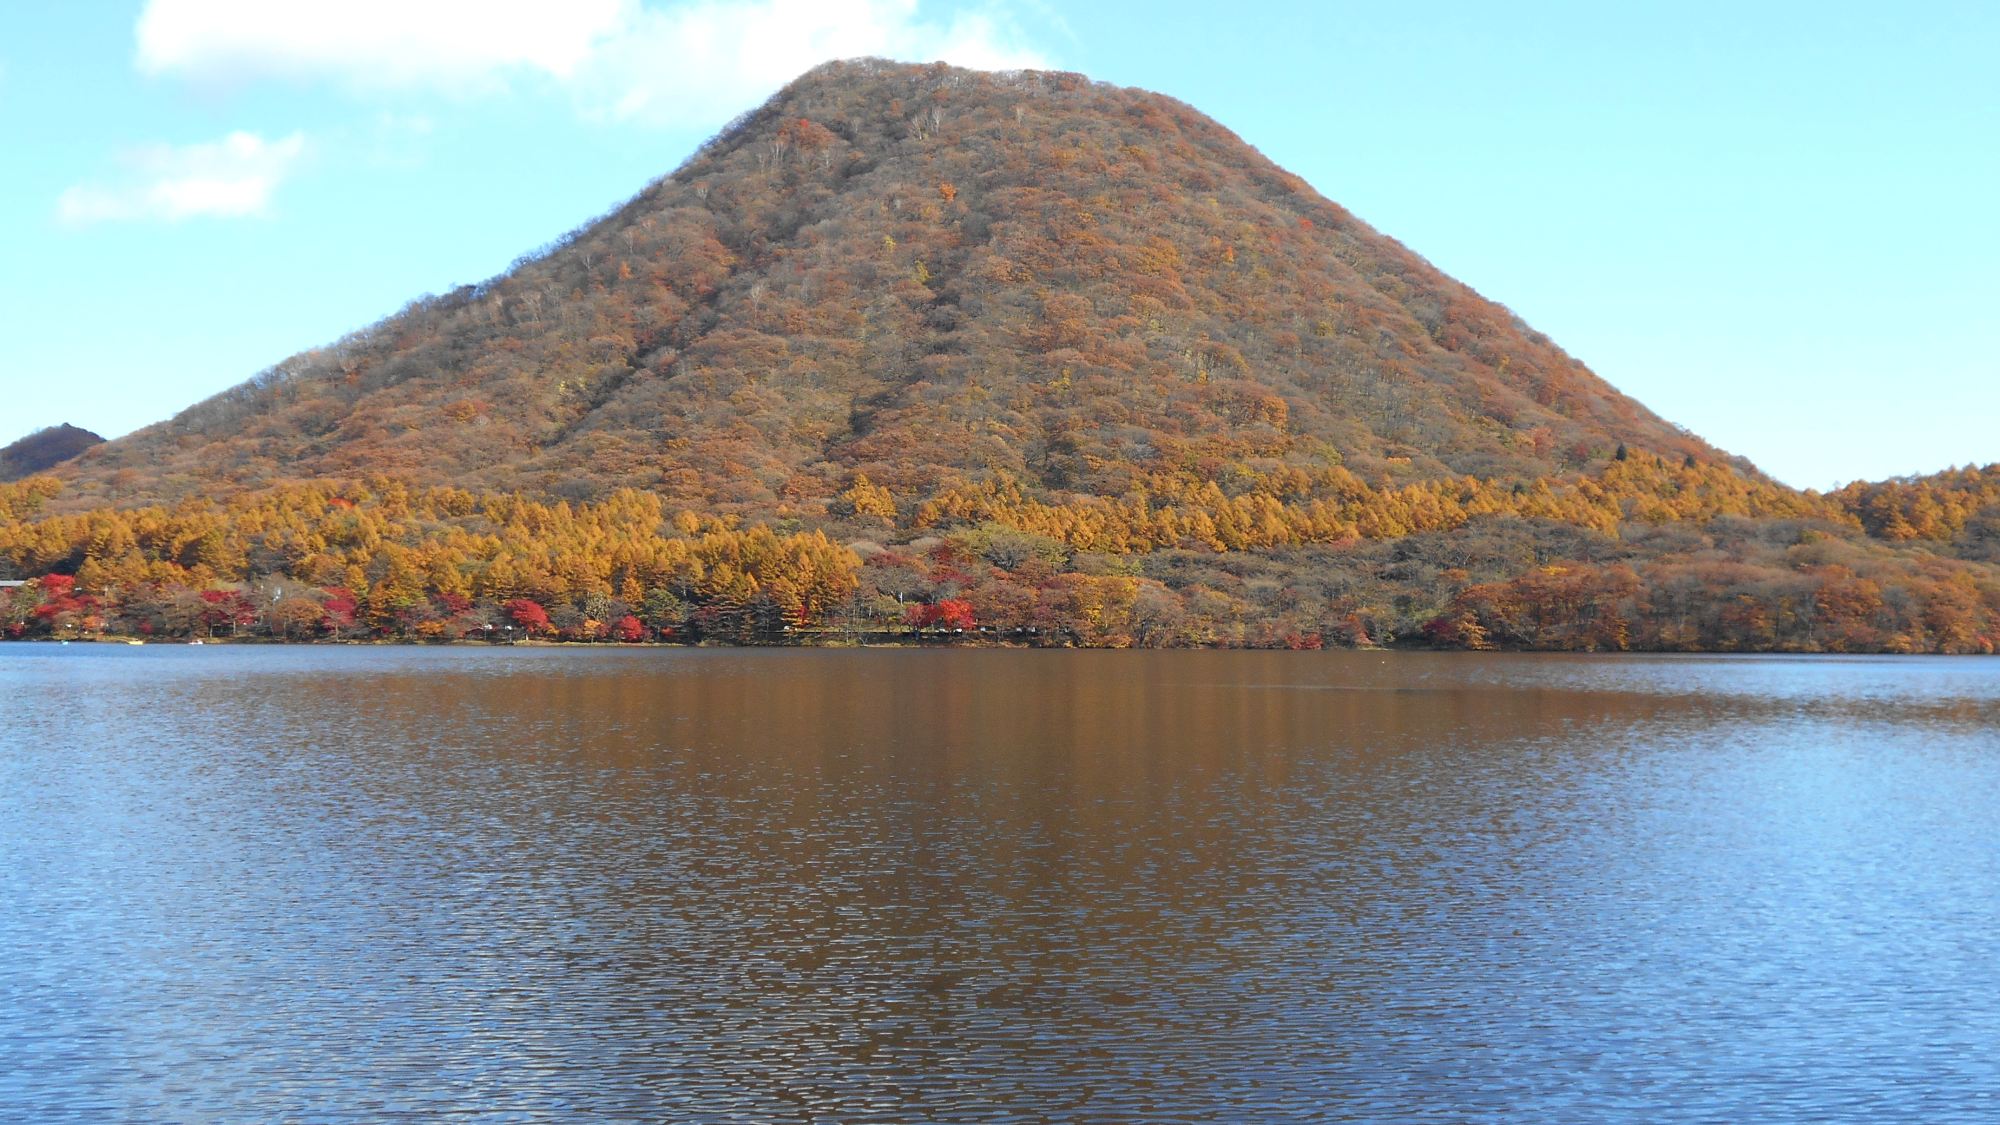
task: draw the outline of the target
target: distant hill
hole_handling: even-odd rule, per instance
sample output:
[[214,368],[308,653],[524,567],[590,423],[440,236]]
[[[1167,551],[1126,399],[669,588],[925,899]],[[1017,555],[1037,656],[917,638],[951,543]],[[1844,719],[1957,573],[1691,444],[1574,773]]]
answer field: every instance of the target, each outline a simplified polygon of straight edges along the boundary
[[983,635],[1032,643],[1293,646],[1398,642],[1477,648],[1980,652],[2000,647],[2000,580],[1989,474],[1810,493],[1787,488],[1623,396],[1544,336],[1262,157],[1224,127],[1171,98],[1056,72],[988,73],[860,60],[814,69],[618,209],[520,260],[500,277],[412,304],[344,340],[297,354],[231,390],[0,491],[0,576],[54,577],[0,604],[0,629],[278,630],[272,598],[290,595],[281,635],[487,636],[511,626],[539,636],[755,640]]
[[1893,542],[1941,549],[1962,558],[2000,564],[2000,463],[1983,467],[1969,466],[1929,475],[1851,484],[1833,493],[1832,498],[1854,514],[1871,536]]
[[0,449],[0,481],[12,481],[46,471],[104,442],[102,437],[90,431],[66,424],[40,430]]

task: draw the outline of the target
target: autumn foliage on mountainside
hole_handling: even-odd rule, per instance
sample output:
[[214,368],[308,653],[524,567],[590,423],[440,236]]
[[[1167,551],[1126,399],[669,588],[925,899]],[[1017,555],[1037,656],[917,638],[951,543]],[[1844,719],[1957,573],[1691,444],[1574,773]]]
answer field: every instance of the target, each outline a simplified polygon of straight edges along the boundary
[[905,498],[1007,478],[1046,500],[1122,496],[1152,480],[1346,469],[1374,485],[1461,477],[1531,479],[1602,467],[1619,447],[1722,463],[1728,459],[1622,396],[1513,316],[1349,215],[1208,118],[1164,96],[1051,73],[1002,74],[853,61],[805,76],[629,203],[483,284],[424,299],[335,345],[298,354],[234,389],[65,467],[66,506],[155,501],[360,474],[591,501],[626,486],[660,493],[672,506],[757,518],[814,518],[862,474]]
[[302,353],[165,422],[0,489],[0,576],[33,580],[0,594],[0,634],[750,642],[989,638],[1037,644],[1290,647],[1414,643],[1473,648],[1983,652],[2000,641],[2000,527],[1994,468],[1810,494],[1783,487],[1625,398],[1517,319],[1354,218],[1202,115],[1168,98],[1054,73],[991,74],[863,61],[816,69],[628,203],[482,284],[424,299],[334,345]]

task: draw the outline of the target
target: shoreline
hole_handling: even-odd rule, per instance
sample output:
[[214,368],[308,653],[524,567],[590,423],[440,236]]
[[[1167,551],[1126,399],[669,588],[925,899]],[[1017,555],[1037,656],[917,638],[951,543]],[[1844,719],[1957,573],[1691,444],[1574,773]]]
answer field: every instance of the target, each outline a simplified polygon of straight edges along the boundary
[[1075,644],[1029,644],[1001,640],[913,639],[901,641],[861,641],[769,643],[712,641],[608,641],[526,640],[494,642],[468,639],[428,640],[411,638],[341,639],[218,638],[139,640],[118,636],[57,638],[46,637],[0,638],[0,646],[59,645],[75,644],[127,647],[342,647],[594,649],[644,650],[659,649],[980,650],[1048,651],[1253,652],[1579,656],[1607,657],[1634,656],[1742,657],[1747,656],[1910,658],[1937,657],[1981,657],[1997,654],[1971,653],[1902,652],[1887,650],[1713,649],[1567,649],[1500,646],[1478,649],[1416,645],[1303,648],[1232,646],[1095,646]]

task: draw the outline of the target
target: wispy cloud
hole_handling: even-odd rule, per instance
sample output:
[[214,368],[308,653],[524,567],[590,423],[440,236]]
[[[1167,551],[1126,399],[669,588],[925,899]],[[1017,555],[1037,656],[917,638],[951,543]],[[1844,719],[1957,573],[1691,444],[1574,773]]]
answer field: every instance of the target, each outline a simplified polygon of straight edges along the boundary
[[436,89],[463,95],[498,90],[524,79],[566,87],[586,117],[665,125],[709,125],[747,107],[798,74],[828,59],[870,55],[998,69],[1047,64],[1001,4],[940,19],[926,17],[920,0],[680,0],[665,4],[632,0],[373,0],[280,4],[259,0],[148,0],[138,22],[138,65],[144,72],[218,83],[270,78],[334,82],[356,90]]
[[147,145],[120,154],[125,173],[113,181],[76,184],[63,192],[57,202],[57,218],[64,223],[77,226],[116,221],[153,220],[176,221],[199,216],[240,217],[267,213],[272,194],[306,152],[307,140],[301,132],[274,141],[240,130],[213,142],[183,146]]
[[613,32],[626,16],[630,0],[314,0],[279,4],[264,0],[148,0],[137,23],[137,65],[143,72],[219,82],[269,78],[341,81],[358,87],[390,89],[421,86],[467,90],[489,87],[519,72],[538,72],[562,79],[572,74],[602,37]]

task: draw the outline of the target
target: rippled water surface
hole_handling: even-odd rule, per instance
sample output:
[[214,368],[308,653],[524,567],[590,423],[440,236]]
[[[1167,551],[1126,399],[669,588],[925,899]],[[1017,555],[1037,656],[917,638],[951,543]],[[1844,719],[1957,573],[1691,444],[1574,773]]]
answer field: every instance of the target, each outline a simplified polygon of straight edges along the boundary
[[475,650],[0,645],[0,1120],[371,1120],[452,1112],[518,1119],[725,1121],[2000,1121],[2000,660],[1550,658],[1357,654]]

